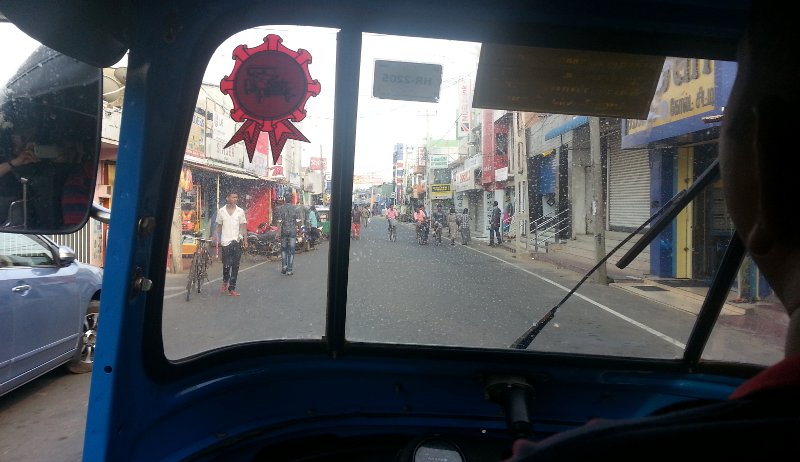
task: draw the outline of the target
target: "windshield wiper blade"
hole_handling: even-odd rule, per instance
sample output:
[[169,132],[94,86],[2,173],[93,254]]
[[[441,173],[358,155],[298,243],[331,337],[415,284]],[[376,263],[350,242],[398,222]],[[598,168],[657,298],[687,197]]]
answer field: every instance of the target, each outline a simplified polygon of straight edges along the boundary
[[674,196],[660,209],[643,223],[634,231],[626,237],[600,260],[594,267],[590,269],[574,287],[552,308],[536,323],[511,344],[509,348],[518,349],[527,349],[534,339],[555,316],[556,312],[600,266],[604,264],[612,255],[635,236],[650,223],[654,222],[650,228],[622,258],[615,264],[619,268],[624,268],[641,253],[672,220],[679,213],[710,183],[719,176],[719,165],[716,158],[691,186],[679,192]]

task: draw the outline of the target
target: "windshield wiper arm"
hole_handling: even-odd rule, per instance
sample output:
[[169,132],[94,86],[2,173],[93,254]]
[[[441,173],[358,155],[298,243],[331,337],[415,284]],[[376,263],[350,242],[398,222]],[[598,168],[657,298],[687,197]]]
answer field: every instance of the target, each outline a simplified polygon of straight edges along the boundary
[[[626,268],[656,237],[706,186],[719,177],[719,166],[718,159],[715,159],[709,166],[695,181],[690,187],[682,191],[675,196],[658,211],[656,215],[660,215],[658,220],[654,223],[617,263],[616,266],[621,269]],[[634,234],[643,228],[642,225]]]
[[534,339],[555,316],[556,312],[598,268],[602,265],[620,248],[635,236],[649,224],[655,220],[652,226],[616,264],[617,268],[625,268],[673,219],[681,211],[710,183],[719,176],[719,165],[716,158],[711,164],[695,181],[692,185],[673,196],[666,204],[631,233],[609,252],[593,267],[581,279],[568,293],[535,324],[509,346],[514,349],[527,349]]

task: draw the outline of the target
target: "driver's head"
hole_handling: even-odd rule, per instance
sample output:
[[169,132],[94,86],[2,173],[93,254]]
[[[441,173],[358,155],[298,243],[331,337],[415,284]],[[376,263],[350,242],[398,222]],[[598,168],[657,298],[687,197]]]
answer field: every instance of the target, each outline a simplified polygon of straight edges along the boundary
[[[800,48],[800,31],[788,16],[774,5],[755,2],[752,25],[740,43],[737,75],[722,121],[719,154],[725,199],[739,236],[790,314],[799,312],[800,300],[800,214],[795,210],[800,194],[795,177],[800,170],[800,160],[795,147],[796,115],[793,111],[800,103],[800,88],[797,77],[800,73],[800,63],[795,57]],[[800,319],[793,319],[793,325],[800,330]],[[800,351],[800,337],[795,342],[796,352]]]

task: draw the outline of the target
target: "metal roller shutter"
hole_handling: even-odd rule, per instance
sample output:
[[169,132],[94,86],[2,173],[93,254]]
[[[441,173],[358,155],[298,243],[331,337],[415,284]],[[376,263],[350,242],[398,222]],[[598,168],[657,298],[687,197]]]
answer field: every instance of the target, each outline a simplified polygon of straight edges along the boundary
[[649,156],[647,148],[638,150],[612,150],[609,154],[609,205],[609,224],[612,229],[635,229],[650,217],[650,173]]

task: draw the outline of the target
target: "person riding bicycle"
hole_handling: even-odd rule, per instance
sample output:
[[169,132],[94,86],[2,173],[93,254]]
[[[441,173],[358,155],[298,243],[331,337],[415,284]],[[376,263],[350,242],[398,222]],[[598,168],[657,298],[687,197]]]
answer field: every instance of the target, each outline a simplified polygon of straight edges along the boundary
[[434,233],[439,241],[441,241],[441,234],[447,218],[444,212],[441,204],[436,206],[436,211],[432,213],[431,217]]
[[386,215],[388,223],[388,228],[390,232],[396,227],[396,223],[398,215],[397,211],[395,209],[393,204],[390,204],[386,212]]
[[[424,242],[427,242],[427,235],[428,231],[427,224],[427,215],[425,211],[424,205],[419,205],[417,212],[414,213],[414,218],[416,225],[417,236],[422,237]],[[422,232],[423,236],[420,236]]]

